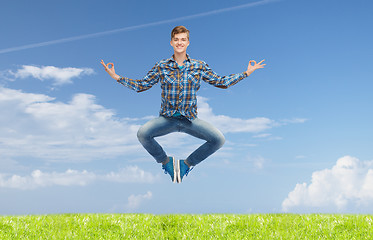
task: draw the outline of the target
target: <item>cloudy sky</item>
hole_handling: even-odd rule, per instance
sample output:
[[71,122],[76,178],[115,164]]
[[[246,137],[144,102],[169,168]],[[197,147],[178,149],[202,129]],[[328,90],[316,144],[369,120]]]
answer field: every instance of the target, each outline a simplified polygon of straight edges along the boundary
[[[373,4],[369,1],[324,0],[306,1],[295,0],[165,1],[142,0],[138,1],[32,1],[20,0],[3,2],[0,11],[0,108],[0,214],[33,214],[89,212],[204,213],[338,212],[343,213],[373,213],[373,145],[372,82],[373,33],[371,29]],[[171,57],[170,32],[176,25],[185,25],[191,32],[188,53],[192,58],[204,60],[220,75],[244,72],[250,59],[266,59],[267,66],[231,88],[224,90],[202,83],[198,99],[199,117],[212,123],[224,133],[226,140],[224,147],[193,170],[181,184],[172,184],[169,178],[138,142],[135,134],[141,125],[158,115],[160,104],[160,85],[138,94],[113,81],[102,68],[99,61],[114,62],[117,74],[140,80],[159,60]],[[181,133],[174,133],[158,139],[168,153],[180,159],[186,157],[203,142]]]

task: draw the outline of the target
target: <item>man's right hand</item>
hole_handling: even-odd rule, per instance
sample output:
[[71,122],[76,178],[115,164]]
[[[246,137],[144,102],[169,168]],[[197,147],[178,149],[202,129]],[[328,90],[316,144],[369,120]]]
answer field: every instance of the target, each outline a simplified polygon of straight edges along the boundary
[[106,72],[114,79],[118,81],[120,78],[120,76],[115,73],[114,64],[112,63],[105,64],[103,60],[101,60],[101,63],[104,67]]

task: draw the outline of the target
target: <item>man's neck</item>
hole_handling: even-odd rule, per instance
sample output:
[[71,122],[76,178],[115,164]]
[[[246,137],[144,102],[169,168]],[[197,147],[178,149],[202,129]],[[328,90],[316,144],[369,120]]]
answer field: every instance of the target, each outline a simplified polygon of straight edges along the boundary
[[178,63],[178,65],[182,66],[184,63],[184,62],[187,58],[186,52],[182,53],[174,53],[173,58],[174,56],[174,60]]

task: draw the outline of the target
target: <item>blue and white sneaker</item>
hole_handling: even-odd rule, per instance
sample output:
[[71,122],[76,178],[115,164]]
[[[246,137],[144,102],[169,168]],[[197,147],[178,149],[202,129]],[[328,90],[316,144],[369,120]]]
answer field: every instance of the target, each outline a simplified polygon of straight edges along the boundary
[[171,177],[172,182],[175,183],[176,181],[176,170],[175,166],[176,162],[174,157],[168,157],[169,160],[167,164],[162,164],[162,169],[164,170],[165,174],[169,174]]
[[180,183],[182,182],[183,177],[188,175],[188,174],[193,168],[188,167],[187,163],[186,165],[184,161],[185,160],[180,160],[176,162],[178,163],[177,164],[176,169],[177,169],[176,174],[177,182]]

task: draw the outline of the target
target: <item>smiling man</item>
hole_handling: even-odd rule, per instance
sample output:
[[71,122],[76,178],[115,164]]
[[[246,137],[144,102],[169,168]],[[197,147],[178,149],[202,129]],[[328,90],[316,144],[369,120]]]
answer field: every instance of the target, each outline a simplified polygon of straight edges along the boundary
[[[166,174],[170,175],[173,182],[181,183],[184,176],[188,174],[191,169],[222,147],[225,141],[223,134],[215,127],[197,117],[197,101],[196,94],[200,87],[200,81],[202,80],[216,87],[225,89],[237,83],[251,74],[257,69],[264,67],[263,60],[257,64],[254,60],[250,60],[246,71],[236,74],[232,74],[228,76],[219,76],[204,62],[199,60],[191,59],[186,52],[189,45],[189,30],[182,26],[177,26],[172,30],[170,43],[174,50],[174,54],[171,58],[160,61],[151,69],[143,79],[139,80],[134,80],[126,77],[122,77],[116,74],[113,63],[106,64],[101,59],[101,63],[110,76],[125,86],[135,91],[140,92],[147,90],[160,81],[162,91],[160,116],[149,121],[139,129],[137,135],[140,142],[143,146],[154,158],[158,163],[162,163],[162,167]],[[198,138],[205,140],[206,142],[189,155],[186,159],[176,160],[173,156],[168,156],[164,150],[155,139],[155,137],[163,136],[173,132],[184,132]]]

